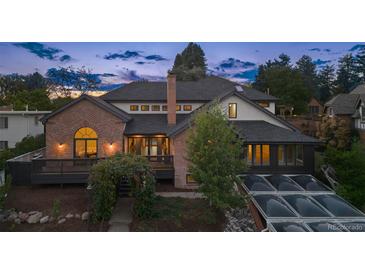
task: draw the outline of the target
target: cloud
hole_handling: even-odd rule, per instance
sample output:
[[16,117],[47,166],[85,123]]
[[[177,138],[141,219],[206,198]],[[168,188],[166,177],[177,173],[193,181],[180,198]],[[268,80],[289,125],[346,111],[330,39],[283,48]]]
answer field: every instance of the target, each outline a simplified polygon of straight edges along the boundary
[[256,66],[256,64],[251,62],[246,61],[242,61],[238,59],[232,58],[228,58],[228,59],[221,61],[217,67],[216,68],[217,70],[221,70],[224,71],[228,69],[244,69],[251,68]]
[[318,66],[322,66],[326,64],[331,63],[331,60],[326,60],[316,59],[318,60],[314,60],[313,63],[314,64]]
[[328,49],[323,49],[323,51],[327,52],[331,52],[331,49],[326,48]]
[[72,59],[70,55],[64,55],[60,57],[59,58],[59,53],[64,52],[60,49],[46,46],[45,44],[34,42],[25,42],[23,43],[14,43],[13,45],[17,47],[23,48],[27,50],[31,53],[34,54],[40,58],[45,59],[52,61],[56,61],[65,62],[71,61]]
[[150,55],[143,57],[147,60],[162,61],[164,61],[169,60],[165,58],[160,55]]
[[310,48],[312,49],[308,49],[308,51],[315,51],[319,52],[322,50],[319,48]]
[[216,65],[208,69],[209,74],[218,76],[236,81],[246,83],[254,81],[257,74],[257,64],[249,61],[243,61],[239,59],[233,58],[229,58],[222,61]]
[[251,69],[253,70],[249,70],[233,75],[233,78],[238,78],[248,80],[250,82],[254,81],[256,77],[256,76],[258,73],[258,69]]
[[118,53],[110,53],[104,56],[103,58],[107,60],[113,60],[117,59],[128,60],[128,59],[142,57],[141,52],[139,51],[130,51],[128,50],[123,53],[122,52]]
[[348,50],[352,52],[355,51],[365,48],[365,45],[363,44],[358,44],[354,46],[350,49]]

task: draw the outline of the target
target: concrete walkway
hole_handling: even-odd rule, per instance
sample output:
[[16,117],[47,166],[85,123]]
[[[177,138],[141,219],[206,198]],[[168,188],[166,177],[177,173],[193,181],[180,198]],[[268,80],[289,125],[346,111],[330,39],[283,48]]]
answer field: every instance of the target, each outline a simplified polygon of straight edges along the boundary
[[132,215],[132,211],[134,199],[132,198],[119,198],[114,209],[113,214],[109,222],[110,226],[108,232],[129,232],[129,226],[132,221],[133,217]]
[[200,193],[194,192],[156,192],[156,195],[159,196],[169,198],[178,197],[183,198],[194,199],[201,198],[205,197]]

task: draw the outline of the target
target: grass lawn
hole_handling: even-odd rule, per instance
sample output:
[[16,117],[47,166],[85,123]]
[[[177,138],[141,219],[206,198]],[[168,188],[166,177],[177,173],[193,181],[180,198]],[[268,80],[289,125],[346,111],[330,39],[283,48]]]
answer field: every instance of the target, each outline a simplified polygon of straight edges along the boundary
[[212,210],[209,206],[207,200],[203,199],[168,198],[158,197],[155,207],[154,206],[155,215],[152,219],[146,220],[140,220],[135,217],[131,226],[131,231],[160,232],[211,232],[218,232],[224,230],[226,219],[223,213]]

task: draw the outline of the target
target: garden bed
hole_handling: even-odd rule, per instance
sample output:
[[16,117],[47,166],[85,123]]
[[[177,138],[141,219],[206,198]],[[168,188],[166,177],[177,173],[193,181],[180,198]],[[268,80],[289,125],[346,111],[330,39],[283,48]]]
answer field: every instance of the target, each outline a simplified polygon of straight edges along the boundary
[[[15,208],[17,212],[39,211],[43,213],[43,216],[52,215],[52,208],[55,200],[59,200],[60,204],[60,215],[65,216],[70,213],[75,214],[81,214],[89,209],[89,200],[87,191],[85,185],[75,186],[76,185],[62,187],[53,185],[47,186],[12,186],[5,203],[5,209]],[[58,224],[56,219],[54,222],[43,224],[38,223],[34,224],[30,224],[26,223],[16,224],[13,222],[0,223],[0,231],[27,231],[31,232],[36,231],[92,231],[107,231],[109,225],[90,224],[86,221],[75,218],[69,218],[63,224]]]
[[196,199],[170,198],[158,197],[154,209],[154,217],[148,220],[141,220],[135,217],[130,227],[132,231],[168,232],[217,232],[224,231],[226,223],[226,218],[223,212],[217,212],[210,208],[206,199]]

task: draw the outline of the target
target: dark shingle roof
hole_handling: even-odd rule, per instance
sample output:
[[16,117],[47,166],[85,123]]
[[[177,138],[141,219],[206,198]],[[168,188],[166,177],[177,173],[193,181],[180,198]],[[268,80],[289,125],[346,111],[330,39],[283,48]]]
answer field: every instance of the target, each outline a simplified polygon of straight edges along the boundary
[[349,93],[351,94],[339,94],[330,100],[325,104],[326,107],[330,107],[334,110],[334,114],[341,115],[351,115],[355,112],[357,103],[360,95],[358,94],[353,94]]
[[365,94],[365,84],[360,84],[362,85],[359,85],[354,89],[349,93],[351,94]]
[[[136,114],[131,116],[132,120],[127,123],[124,133],[128,135],[137,134],[166,134],[168,130],[171,126],[168,126],[167,119],[167,114]],[[186,118],[190,114],[176,114],[176,120],[177,124]]]
[[[177,93],[177,101],[210,101],[224,93],[231,91],[233,91],[238,84],[223,78],[213,76],[209,76],[198,81],[177,81],[176,93]],[[167,82],[154,82],[140,81],[138,82],[133,82],[118,89],[109,92],[101,97],[103,100],[110,101],[166,101],[167,86]],[[251,100],[262,100],[273,101],[278,99],[275,97],[245,86],[242,86],[242,93]]]
[[101,99],[100,98],[83,94],[78,98],[65,105],[49,114],[39,120],[43,123],[47,122],[48,119],[54,116],[72,106],[76,104],[82,100],[86,100],[92,103],[109,112],[119,118],[124,122],[128,122],[131,118],[130,117],[127,113],[111,104],[108,103]]
[[313,144],[320,143],[319,140],[305,135],[297,131],[294,131],[277,126],[269,123],[265,121],[231,121],[245,141],[251,143],[309,143]]

